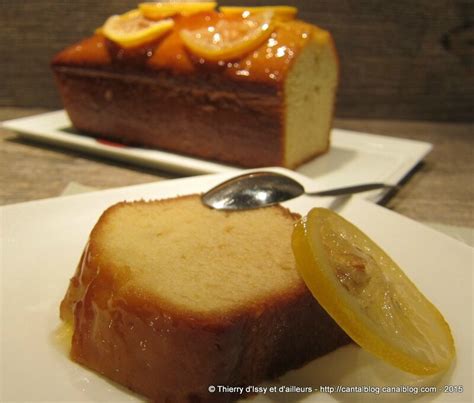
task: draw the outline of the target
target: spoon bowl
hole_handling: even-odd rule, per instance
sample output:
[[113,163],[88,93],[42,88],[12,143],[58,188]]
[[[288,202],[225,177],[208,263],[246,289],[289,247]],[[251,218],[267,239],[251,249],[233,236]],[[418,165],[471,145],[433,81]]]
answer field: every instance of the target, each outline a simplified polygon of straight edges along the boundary
[[312,196],[336,196],[356,193],[376,189],[385,188],[394,189],[398,186],[379,183],[372,183],[308,193],[299,182],[288,176],[278,173],[267,171],[261,171],[259,172],[253,172],[234,177],[216,186],[204,193],[201,197],[202,202],[209,207],[220,210],[242,210],[253,209],[272,205],[296,198],[304,194]]

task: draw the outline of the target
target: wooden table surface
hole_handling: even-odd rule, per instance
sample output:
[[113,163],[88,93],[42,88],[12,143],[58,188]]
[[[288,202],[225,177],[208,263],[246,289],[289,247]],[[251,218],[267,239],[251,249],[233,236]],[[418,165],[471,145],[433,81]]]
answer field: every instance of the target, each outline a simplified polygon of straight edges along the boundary
[[[346,129],[425,141],[434,144],[433,150],[407,180],[403,187],[389,200],[384,203],[386,207],[419,221],[423,221],[468,227],[474,227],[473,209],[474,191],[474,132],[472,124],[455,124],[403,121],[338,119],[335,123],[336,127]],[[69,182],[78,182],[85,185],[103,189],[157,181],[176,177],[172,173],[138,167],[59,148],[44,145],[20,138],[16,134],[0,128],[0,204],[2,205],[59,196]],[[44,110],[29,108],[5,108],[0,108],[0,121],[44,112]]]

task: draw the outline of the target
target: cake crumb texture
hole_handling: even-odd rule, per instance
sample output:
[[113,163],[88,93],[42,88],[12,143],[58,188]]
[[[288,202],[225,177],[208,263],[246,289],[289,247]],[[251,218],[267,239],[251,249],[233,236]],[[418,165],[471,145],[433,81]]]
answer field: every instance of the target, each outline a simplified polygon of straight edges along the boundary
[[226,212],[209,209],[201,203],[199,194],[158,201],[119,203],[106,210],[94,228],[61,306],[61,318],[74,327],[71,349],[72,359],[157,402],[220,402],[231,401],[241,397],[228,394],[213,394],[208,392],[208,385],[253,385],[283,373],[349,342],[345,334],[316,302],[297,273],[290,245],[291,232],[298,216],[279,206],[241,212]]
[[231,60],[208,60],[192,53],[183,43],[179,32],[189,29],[213,29],[218,22],[230,18],[218,12],[212,11],[177,18],[171,31],[153,42],[132,48],[123,48],[98,33],[59,52],[52,61],[52,67],[64,106],[73,125],[82,133],[128,145],[158,149],[243,167],[283,166],[292,169],[328,151],[339,75],[339,65],[334,42],[330,33],[319,27],[296,19],[276,22],[268,39],[253,49],[244,52]]

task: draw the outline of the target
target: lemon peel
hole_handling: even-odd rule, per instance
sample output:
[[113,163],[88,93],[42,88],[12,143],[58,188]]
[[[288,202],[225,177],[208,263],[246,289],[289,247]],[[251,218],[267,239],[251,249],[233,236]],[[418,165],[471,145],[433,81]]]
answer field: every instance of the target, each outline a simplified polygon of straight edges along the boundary
[[139,10],[135,9],[121,15],[116,15],[109,17],[103,26],[99,31],[107,38],[125,48],[135,47],[159,38],[171,29],[174,25],[174,21],[170,19],[155,21],[145,18]]
[[252,14],[245,17],[241,17],[228,19],[224,18],[220,19],[215,25],[195,30],[184,29],[180,31],[180,37],[188,49],[195,54],[211,61],[226,61],[234,59],[253,50],[265,41],[269,37],[273,30],[273,12],[267,11],[262,13]]
[[429,375],[445,370],[450,366],[455,354],[454,343],[449,326],[439,311],[417,288],[390,257],[363,232],[336,213],[326,209],[315,208],[302,220],[296,224],[292,237],[292,246],[299,273],[314,296],[324,308],[350,337],[362,347],[380,358],[405,371],[420,375]]
[[201,12],[211,11],[215,9],[218,3],[214,2],[186,2],[173,1],[169,2],[148,2],[140,3],[138,7],[146,18],[157,20],[179,14],[187,16]]
[[260,6],[252,7],[230,6],[219,6],[219,11],[225,15],[245,15],[245,13],[253,13],[266,12],[270,11],[274,13],[275,18],[283,21],[294,19],[298,11],[297,7],[289,6]]

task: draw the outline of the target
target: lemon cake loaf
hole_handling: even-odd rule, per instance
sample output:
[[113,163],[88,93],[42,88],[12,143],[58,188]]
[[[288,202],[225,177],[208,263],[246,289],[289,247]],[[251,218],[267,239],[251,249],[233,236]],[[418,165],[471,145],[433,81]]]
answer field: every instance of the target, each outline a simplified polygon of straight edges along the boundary
[[73,125],[82,133],[124,144],[148,147],[244,167],[279,166],[294,168],[328,150],[338,79],[338,61],[333,41],[329,32],[295,18],[296,10],[291,7],[260,7],[245,9],[224,7],[217,11],[213,2],[211,9],[202,11],[204,6],[195,10],[159,12],[159,3],[145,4],[123,15],[111,17],[94,35],[65,49],[55,56],[52,67],[63,103]]
[[60,307],[61,318],[73,326],[71,353],[72,359],[157,402],[227,402],[243,396],[224,393],[209,393],[209,385],[245,386],[254,385],[300,366],[349,342],[349,338],[315,300],[297,273],[290,243],[294,223],[298,217],[280,206],[231,213],[209,209],[202,204],[198,195],[192,195],[158,201],[119,203],[105,211],[92,231],[78,267]]

